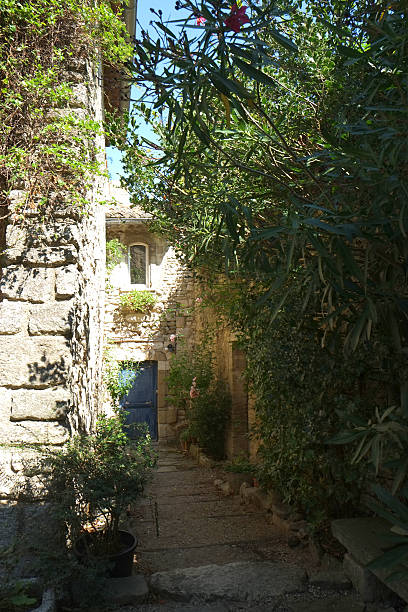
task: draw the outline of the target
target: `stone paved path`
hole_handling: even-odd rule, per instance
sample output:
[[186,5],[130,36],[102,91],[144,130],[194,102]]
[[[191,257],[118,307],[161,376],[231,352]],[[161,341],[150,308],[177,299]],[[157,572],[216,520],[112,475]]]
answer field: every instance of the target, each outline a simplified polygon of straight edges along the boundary
[[[158,465],[153,480],[146,490],[146,496],[132,510],[128,527],[137,535],[139,543],[137,550],[135,572],[144,574],[149,582],[153,573],[152,584],[175,583],[178,591],[180,585],[186,584],[194,594],[194,583],[200,596],[179,597],[179,601],[164,590],[152,597],[150,603],[111,608],[111,612],[338,612],[392,612],[394,608],[368,605],[361,602],[353,591],[341,592],[310,586],[306,579],[306,572],[315,570],[309,551],[301,548],[289,549],[285,539],[267,519],[265,513],[239,504],[239,498],[223,497],[213,486],[214,471],[203,468],[174,449],[160,448]],[[224,590],[225,576],[230,580],[231,563],[251,562],[247,575],[252,588],[257,576],[256,563],[262,563],[264,574],[269,563],[272,572],[282,573],[284,582],[292,574],[302,587],[299,591],[260,601],[238,601],[224,598],[214,601],[203,578],[207,574],[214,575],[214,568],[208,570],[201,566],[215,565],[226,566],[218,572],[223,575],[218,589]],[[241,566],[237,574],[245,586]],[[263,591],[267,582],[259,583],[259,590]],[[236,592],[242,591],[238,583]],[[197,582],[197,573],[202,575]]]
[[160,449],[158,467],[153,481],[146,489],[147,496],[135,510],[130,524],[138,538],[137,559],[142,571],[149,573],[166,570],[212,564],[221,564],[238,561],[273,560],[291,564],[310,564],[311,560],[306,552],[288,550],[284,539],[272,524],[268,523],[263,511],[241,506],[238,498],[224,497],[214,488],[213,481],[216,476],[213,471],[200,467],[191,459],[184,457],[178,450]]

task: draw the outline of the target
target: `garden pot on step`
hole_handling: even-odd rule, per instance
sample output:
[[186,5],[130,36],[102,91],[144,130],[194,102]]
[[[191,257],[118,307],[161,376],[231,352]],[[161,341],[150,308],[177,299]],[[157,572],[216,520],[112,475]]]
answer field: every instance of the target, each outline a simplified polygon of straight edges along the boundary
[[96,535],[89,532],[85,533],[78,538],[74,545],[74,554],[81,562],[85,564],[90,561],[95,561],[99,560],[106,562],[110,565],[109,574],[112,577],[126,577],[131,576],[132,572],[134,553],[137,543],[135,536],[129,532],[120,529],[119,535],[121,550],[116,553],[98,556],[91,553],[92,539]]

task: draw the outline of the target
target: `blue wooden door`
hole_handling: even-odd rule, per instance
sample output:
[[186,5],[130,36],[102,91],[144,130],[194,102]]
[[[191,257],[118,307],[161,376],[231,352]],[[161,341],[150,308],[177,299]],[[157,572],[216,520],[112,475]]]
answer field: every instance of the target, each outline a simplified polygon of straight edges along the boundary
[[[157,440],[157,396],[156,392],[157,386],[157,362],[147,362],[139,363],[136,375],[131,388],[127,395],[122,399],[120,403],[126,413],[126,424],[131,425],[134,423],[147,423],[152,440]],[[125,368],[120,371],[120,377],[133,376],[134,371]],[[132,432],[130,427],[129,432],[130,437],[136,436]]]

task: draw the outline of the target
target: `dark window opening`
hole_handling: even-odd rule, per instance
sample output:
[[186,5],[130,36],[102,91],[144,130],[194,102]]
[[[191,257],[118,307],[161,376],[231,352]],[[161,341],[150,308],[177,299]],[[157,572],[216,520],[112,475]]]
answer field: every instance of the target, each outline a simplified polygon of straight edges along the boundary
[[132,285],[135,284],[147,285],[147,276],[146,271],[147,265],[147,259],[146,246],[142,245],[134,245],[129,247],[129,262],[130,282]]

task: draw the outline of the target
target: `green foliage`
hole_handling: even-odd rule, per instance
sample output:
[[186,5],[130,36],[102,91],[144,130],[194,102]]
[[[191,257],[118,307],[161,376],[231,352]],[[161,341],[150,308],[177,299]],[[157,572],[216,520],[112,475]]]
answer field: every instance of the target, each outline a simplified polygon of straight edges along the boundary
[[200,392],[197,398],[192,399],[188,410],[187,415],[191,435],[208,454],[215,459],[222,459],[225,455],[225,437],[226,425],[230,417],[231,400],[224,383],[221,380],[213,379],[209,387],[201,390],[198,386]]
[[[111,65],[123,68],[123,63],[132,57],[132,51],[121,16],[122,10],[113,11],[109,0],[87,1],[69,0],[63,3],[52,0],[34,0],[24,4],[15,0],[5,0],[0,7],[0,100],[0,206],[7,207],[10,192],[16,189],[24,189],[24,196],[15,211],[22,220],[29,210],[36,209],[44,215],[48,206],[58,200],[57,194],[63,192],[63,202],[86,210],[87,202],[86,193],[95,183],[96,177],[106,173],[101,163],[99,146],[103,146],[103,128],[89,115],[73,110],[83,102],[76,97],[81,93],[74,81],[79,71],[86,80],[86,62],[100,62],[99,49],[103,54],[104,60]],[[3,208],[2,216],[7,214],[7,209]]]
[[[191,16],[180,23],[181,33],[170,35],[160,20],[156,23],[157,37],[146,34],[137,43],[133,79],[145,89],[145,99],[166,116],[166,123],[157,127],[161,145],[161,157],[151,161],[157,180],[147,188],[143,206],[155,216],[157,228],[169,236],[186,262],[199,270],[226,272],[231,279],[254,289],[248,300],[240,300],[235,293],[217,307],[241,335],[248,362],[248,380],[257,398],[256,408],[262,440],[262,479],[279,487],[288,501],[299,504],[317,522],[336,511],[338,501],[345,515],[356,506],[363,472],[372,464],[374,476],[384,465],[393,469],[396,487],[402,484],[406,475],[408,394],[408,297],[406,275],[408,210],[406,205],[407,185],[407,10],[406,3],[354,2],[307,0],[248,7],[250,24],[234,35],[225,24],[230,8],[229,2],[202,3],[200,11],[207,19],[204,27],[191,29],[189,20],[197,13],[194,3],[188,0],[184,3]],[[130,191],[140,164],[125,147],[126,181]],[[325,443],[342,429],[335,445]],[[154,124],[149,108],[145,106],[145,117]]]
[[369,394],[360,398],[358,381],[371,374],[373,366],[378,364],[368,348],[348,357],[334,347],[320,349],[319,324],[311,314],[300,319],[301,298],[288,300],[273,320],[267,307],[253,309],[261,289],[249,292],[242,300],[241,327],[241,342],[247,356],[247,375],[252,393],[256,396],[257,423],[254,432],[262,441],[258,453],[260,461],[257,465],[258,479],[263,486],[278,490],[286,502],[300,509],[316,527],[331,517],[349,515],[358,510],[365,469],[359,464],[354,466],[348,451],[342,447],[328,445],[326,440],[338,430],[340,420],[335,408],[345,407],[346,399],[351,398],[369,413],[375,389],[371,389]]
[[382,466],[387,467],[394,475],[392,490],[394,494],[406,480],[408,473],[408,459],[405,455],[405,449],[408,444],[408,427],[407,416],[396,405],[388,407],[381,415],[378,407],[375,408],[375,414],[365,421],[360,414],[347,410],[338,412],[344,422],[345,428],[328,441],[332,444],[337,444],[341,445],[359,442],[352,458],[352,463],[356,464],[364,460],[369,461],[374,469],[377,477]]
[[[119,361],[115,359],[112,353],[112,350],[108,347],[104,355],[104,363],[103,378],[105,386],[112,400],[114,406],[117,407],[120,400],[126,396],[130,390],[137,375],[139,365],[137,362],[129,361]],[[126,375],[121,371],[126,369]]]
[[124,518],[128,505],[136,500],[141,493],[148,476],[148,471],[154,464],[149,435],[146,428],[141,434],[130,449],[128,443],[128,438],[124,430],[123,416],[117,415],[110,418],[103,416],[99,417],[95,432],[91,434],[73,436],[62,450],[50,451],[45,457],[41,466],[44,472],[47,500],[52,503],[55,514],[73,542],[85,529],[96,536],[92,541],[93,553],[96,557],[106,555],[117,550],[119,539],[120,520]]
[[150,292],[146,290],[133,290],[128,292],[127,292],[120,295],[120,303],[121,307],[133,310],[137,312],[148,313],[154,306],[157,300],[156,296]]
[[238,456],[233,458],[230,462],[225,464],[223,467],[225,471],[233,473],[246,473],[251,474],[255,472],[256,466],[249,461],[245,456]]
[[117,238],[110,240],[106,242],[106,268],[107,276],[109,277],[113,270],[115,266],[119,264],[122,260],[124,256],[127,252],[127,247],[121,243]]
[[380,502],[380,503],[373,501],[368,502],[369,507],[378,515],[388,521],[393,528],[393,532],[386,534],[389,545],[380,556],[375,559],[368,564],[367,568],[374,571],[380,569],[387,571],[387,576],[386,581],[390,583],[392,589],[392,580],[406,580],[408,573],[408,569],[406,563],[408,558],[408,488],[404,487],[399,497],[392,496],[389,491],[377,484],[373,489]]
[[33,605],[36,604],[37,600],[28,594],[30,585],[27,581],[21,580],[16,582],[3,584],[0,590],[0,610],[3,610],[7,612],[23,612],[32,608]]
[[[195,347],[193,351],[189,352],[182,346],[178,353],[172,357],[169,374],[167,378],[168,388],[168,401],[175,406],[185,410],[188,422],[187,439],[195,439],[203,449],[216,459],[222,459],[225,453],[225,431],[230,412],[230,398],[223,382],[216,377],[214,368],[213,357],[207,340]],[[191,397],[190,393],[194,378],[198,393],[197,397]]]
[[192,438],[192,435],[189,428],[185,428],[181,433],[179,437],[180,441],[189,442],[191,442]]
[[193,351],[187,351],[183,343],[179,341],[177,353],[171,358],[169,374],[166,379],[168,386],[168,391],[167,400],[174,406],[181,409],[187,409],[190,402],[190,389],[192,384],[193,378],[196,378],[197,386],[200,391],[209,388],[213,377],[213,358],[208,344],[202,343]]

